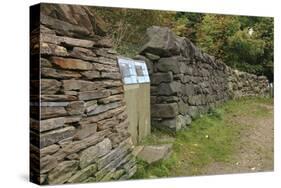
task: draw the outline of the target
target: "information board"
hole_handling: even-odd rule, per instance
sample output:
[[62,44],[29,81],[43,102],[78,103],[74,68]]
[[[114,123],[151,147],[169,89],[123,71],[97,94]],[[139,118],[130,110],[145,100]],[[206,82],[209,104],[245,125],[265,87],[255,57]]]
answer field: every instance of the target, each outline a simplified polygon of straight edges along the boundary
[[138,83],[146,83],[150,82],[149,76],[148,72],[147,67],[144,61],[135,61],[135,65],[137,76]]
[[119,57],[118,58],[118,62],[120,69],[122,77],[124,84],[130,84],[145,83],[150,82],[148,71],[146,65],[144,61],[134,60],[129,58]]
[[122,77],[124,84],[134,84],[138,83],[137,79],[137,75],[134,62],[132,60],[125,58],[118,58],[118,62],[120,69]]

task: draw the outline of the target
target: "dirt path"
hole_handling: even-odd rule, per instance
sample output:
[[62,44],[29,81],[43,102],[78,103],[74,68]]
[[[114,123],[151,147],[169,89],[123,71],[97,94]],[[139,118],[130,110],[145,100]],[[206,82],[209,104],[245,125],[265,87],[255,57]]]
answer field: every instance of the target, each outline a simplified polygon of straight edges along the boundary
[[[273,161],[274,139],[274,132],[273,111],[273,106],[265,104],[257,104],[255,107],[251,108],[246,116],[235,115],[229,120],[240,125],[245,126],[245,128],[242,128],[240,132],[240,142],[237,146],[235,154],[233,155],[233,159],[228,162],[216,162],[211,164],[207,166],[202,169],[202,175],[234,173],[254,172],[265,171],[272,171],[274,167]],[[257,108],[263,108],[268,111],[269,115],[265,116],[251,116],[251,114],[254,114]]]

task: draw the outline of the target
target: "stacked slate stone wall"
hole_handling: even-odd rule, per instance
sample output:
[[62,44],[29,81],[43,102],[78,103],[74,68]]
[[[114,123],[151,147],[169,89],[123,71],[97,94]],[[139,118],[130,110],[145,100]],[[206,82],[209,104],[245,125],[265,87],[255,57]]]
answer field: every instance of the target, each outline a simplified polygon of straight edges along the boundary
[[31,16],[40,17],[40,22],[31,26],[31,90],[36,92],[31,92],[31,144],[30,148],[31,154],[31,181],[41,184],[56,184],[104,181],[130,178],[136,171],[135,159],[132,154],[132,144],[130,135],[128,131],[128,120],[124,98],[124,92],[117,60],[117,54],[112,48],[111,42],[106,36],[105,24],[87,7],[80,6],[41,4],[31,8]]
[[148,67],[151,80],[151,112],[152,126],[175,131],[179,130],[187,125],[191,123],[192,119],[196,118],[199,114],[207,112],[211,108],[231,98],[236,98],[244,96],[265,95],[267,91],[268,80],[262,76],[257,76],[231,69],[218,59],[205,53],[195,46],[192,42],[185,38],[177,36],[167,28],[153,26],[147,30],[148,41],[143,47],[140,53],[136,58],[144,60]]

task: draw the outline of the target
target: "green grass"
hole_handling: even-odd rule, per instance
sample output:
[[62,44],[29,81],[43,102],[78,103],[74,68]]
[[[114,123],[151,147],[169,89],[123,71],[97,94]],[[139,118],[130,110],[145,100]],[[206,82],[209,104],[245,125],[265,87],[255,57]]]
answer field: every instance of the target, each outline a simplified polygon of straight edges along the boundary
[[272,115],[265,105],[273,104],[273,100],[265,98],[244,98],[237,100],[232,100],[213,110],[211,110],[206,114],[195,120],[192,123],[187,129],[180,131],[175,134],[165,132],[155,129],[152,130],[152,134],[141,143],[141,144],[145,145],[171,143],[173,144],[173,152],[170,158],[163,161],[150,165],[142,161],[138,160],[138,169],[136,174],[131,179],[137,179],[163,177],[186,176],[197,175],[201,174],[203,167],[213,162],[229,162],[233,160],[232,157],[236,147],[239,143],[239,136],[241,131],[248,128],[244,125],[238,124],[233,120],[236,117],[250,116],[254,117],[263,117]]

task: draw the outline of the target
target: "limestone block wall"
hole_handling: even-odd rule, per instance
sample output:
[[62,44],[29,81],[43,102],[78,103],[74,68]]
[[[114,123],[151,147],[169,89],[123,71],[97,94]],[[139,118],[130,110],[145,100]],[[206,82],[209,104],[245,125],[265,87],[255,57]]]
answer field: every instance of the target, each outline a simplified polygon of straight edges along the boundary
[[211,108],[231,98],[236,98],[244,96],[266,95],[268,82],[265,77],[261,77],[231,69],[222,62],[214,57],[205,53],[195,46],[192,42],[185,38],[179,37],[167,28],[153,26],[147,30],[148,41],[143,47],[140,53],[136,58],[144,60],[147,64],[151,80],[151,121],[152,126],[175,131],[179,130],[187,125],[201,113],[205,113]]
[[132,146],[131,137],[128,131],[128,119],[124,97],[124,92],[117,60],[117,54],[111,47],[111,42],[105,35],[106,29],[102,22],[88,7],[78,6],[47,4],[40,4],[31,8],[31,18],[39,18],[31,27],[31,123],[30,127],[31,141],[30,149],[31,159],[31,181],[41,184],[57,184],[87,182],[104,181],[130,178],[136,171],[135,159],[132,154]]

